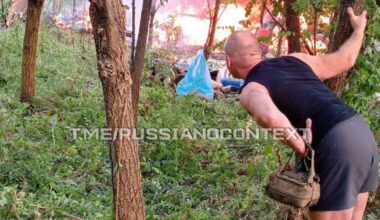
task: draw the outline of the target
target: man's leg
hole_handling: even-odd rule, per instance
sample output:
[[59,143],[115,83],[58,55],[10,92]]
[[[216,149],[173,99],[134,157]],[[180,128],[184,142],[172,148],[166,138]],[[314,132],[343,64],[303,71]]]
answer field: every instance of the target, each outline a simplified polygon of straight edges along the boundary
[[354,207],[349,209],[338,211],[310,211],[309,214],[311,220],[348,220],[352,219],[353,214],[354,210]]
[[359,220],[363,219],[363,217],[365,210],[368,198],[368,192],[364,193],[362,193],[358,194],[357,199],[357,203],[355,207],[354,208],[352,219],[353,220]]
[[362,220],[363,218],[364,213],[366,205],[368,198],[368,192],[366,193],[362,193],[358,194],[357,199],[357,203],[355,207],[348,209],[340,211],[313,211],[309,212],[309,217],[310,215],[311,220],[350,220],[348,219],[355,220]]

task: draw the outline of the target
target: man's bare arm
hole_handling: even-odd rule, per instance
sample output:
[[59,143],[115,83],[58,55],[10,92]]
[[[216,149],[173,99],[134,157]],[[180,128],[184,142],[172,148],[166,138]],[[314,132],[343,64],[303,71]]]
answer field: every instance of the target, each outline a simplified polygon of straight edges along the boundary
[[289,120],[276,106],[273,102],[266,88],[259,84],[254,82],[247,85],[240,96],[240,102],[243,107],[252,115],[257,123],[261,126],[267,128],[280,128],[284,133],[280,135],[284,137],[282,142],[290,147],[298,153],[304,156],[307,152],[307,149],[301,137],[298,132],[293,133],[294,129]]
[[346,10],[350,17],[351,24],[354,30],[350,37],[340,47],[338,51],[328,54],[318,56],[314,56],[302,53],[297,53],[289,54],[289,56],[293,56],[300,59],[309,65],[320,79],[323,80],[331,78],[343,72],[348,70],[353,67],[359,54],[363,39],[367,20],[366,19],[366,10],[361,15],[357,16],[354,14],[353,9],[350,7]]

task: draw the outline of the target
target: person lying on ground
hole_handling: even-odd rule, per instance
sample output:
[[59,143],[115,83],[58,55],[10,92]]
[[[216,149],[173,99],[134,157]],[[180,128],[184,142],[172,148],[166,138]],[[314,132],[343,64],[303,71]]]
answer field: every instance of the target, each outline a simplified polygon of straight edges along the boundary
[[245,80],[240,97],[241,104],[254,118],[259,125],[268,128],[289,128],[284,130],[284,134],[287,138],[282,141],[299,154],[305,156],[308,150],[299,132],[295,136],[289,136],[293,128],[304,128],[312,124],[313,139],[309,140],[315,149],[316,155],[316,171],[320,178],[321,190],[321,196],[318,204],[309,209],[310,219],[335,220],[362,219],[368,198],[368,192],[374,190],[378,187],[378,175],[379,171],[376,142],[367,124],[360,115],[336,96],[322,81],[333,77],[352,68],[356,61],[362,44],[366,23],[366,12],[358,16],[355,15],[352,8],[347,9],[354,32],[337,51],[329,54],[314,56],[301,53],[295,53],[284,56],[263,61],[257,40],[251,32],[236,32],[229,36],[225,44],[226,61],[229,71],[237,78]]
[[236,93],[239,91],[244,82],[243,80],[239,79],[235,79],[231,77],[226,77],[226,72],[229,70],[223,68],[220,70],[215,70],[210,72],[211,77],[213,85],[213,89],[216,91],[220,91],[225,94]]

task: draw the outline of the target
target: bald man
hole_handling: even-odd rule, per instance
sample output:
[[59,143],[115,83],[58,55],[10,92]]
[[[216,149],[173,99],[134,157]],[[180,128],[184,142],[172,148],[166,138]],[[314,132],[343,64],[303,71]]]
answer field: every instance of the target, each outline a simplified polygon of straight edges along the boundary
[[366,12],[359,16],[355,15],[351,7],[347,9],[354,30],[351,36],[336,52],[319,56],[313,56],[301,53],[295,53],[281,57],[263,61],[261,57],[261,51],[254,35],[249,32],[235,32],[226,41],[225,48],[227,67],[233,76],[245,80],[240,97],[241,104],[255,119],[258,124],[266,128],[286,128],[283,142],[303,156],[307,155],[307,149],[304,142],[299,134],[293,136],[290,129],[311,127],[313,137],[308,138],[316,150],[316,171],[321,180],[321,196],[318,204],[310,208],[310,215],[311,219],[335,220],[362,219],[368,198],[368,192],[376,189],[378,185],[378,164],[376,144],[373,136],[367,124],[355,111],[340,100],[322,81],[333,77],[342,72],[349,70],[355,63],[361,47],[366,24]]

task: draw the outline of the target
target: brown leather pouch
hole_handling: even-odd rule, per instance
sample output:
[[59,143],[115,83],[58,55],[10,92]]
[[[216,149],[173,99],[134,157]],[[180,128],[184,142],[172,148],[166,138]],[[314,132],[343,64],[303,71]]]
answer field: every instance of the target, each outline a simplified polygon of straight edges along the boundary
[[311,146],[307,144],[309,148],[311,155],[311,164],[309,172],[304,172],[293,170],[286,170],[285,168],[288,163],[280,168],[277,172],[273,173],[270,177],[269,182],[266,188],[266,194],[271,198],[279,202],[284,204],[293,206],[297,208],[305,208],[314,205],[318,202],[320,195],[320,190],[319,177],[315,174],[314,159],[314,151]]

